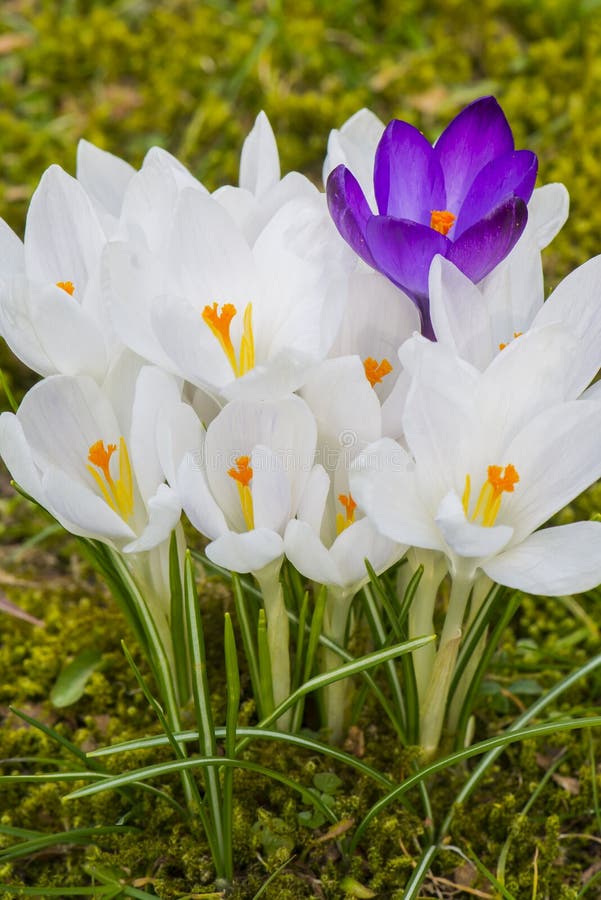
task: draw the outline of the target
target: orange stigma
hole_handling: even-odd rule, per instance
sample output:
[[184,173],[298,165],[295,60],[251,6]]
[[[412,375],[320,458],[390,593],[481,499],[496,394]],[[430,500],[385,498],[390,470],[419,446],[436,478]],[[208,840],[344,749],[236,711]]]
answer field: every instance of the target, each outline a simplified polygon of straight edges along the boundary
[[134,491],[132,474],[128,451],[125,440],[121,436],[119,444],[118,456],[119,460],[117,478],[112,475],[110,467],[112,455],[117,452],[117,444],[111,444],[105,445],[103,440],[98,440],[89,447],[87,468],[108,505],[125,520],[129,520],[133,514],[134,506]]
[[[490,465],[487,470],[487,478],[480,491],[473,513],[471,517],[472,521],[480,520],[480,524],[486,527],[490,527],[494,525],[499,511],[504,493],[513,493],[516,485],[520,480],[518,472],[511,463],[506,466]],[[471,488],[471,481],[468,473],[466,479],[462,502],[466,516],[468,516]]]
[[236,466],[229,469],[227,474],[242,486],[248,487],[253,476],[253,470],[250,464],[250,456],[240,456],[235,460]]
[[255,363],[254,338],[252,326],[252,304],[248,303],[245,308],[243,319],[243,332],[240,342],[239,359],[237,359],[235,350],[230,333],[231,324],[238,311],[235,305],[228,303],[223,304],[219,312],[219,303],[215,302],[205,306],[201,316],[219,342],[236,378],[244,375],[254,367]]
[[107,481],[112,480],[110,472],[110,460],[113,454],[117,450],[116,444],[110,444],[105,449],[104,440],[99,440],[89,447],[88,461],[101,470]]
[[392,372],[393,368],[389,361],[385,358],[379,362],[373,358],[369,357],[365,359],[364,364],[365,374],[372,388],[383,380],[383,378]]
[[56,283],[57,287],[62,289],[70,295],[73,295],[75,289],[74,284],[70,281],[60,281]]
[[[514,332],[513,336],[514,338],[515,339],[519,337],[524,333],[521,332]],[[499,346],[499,350],[504,350],[507,345],[507,343],[500,343]]]
[[339,534],[355,522],[355,510],[357,505],[350,493],[348,494],[339,494],[338,499],[346,513],[337,513],[336,519],[337,533]]
[[430,227],[443,235],[447,235],[456,220],[456,216],[447,210],[432,210],[431,212]]

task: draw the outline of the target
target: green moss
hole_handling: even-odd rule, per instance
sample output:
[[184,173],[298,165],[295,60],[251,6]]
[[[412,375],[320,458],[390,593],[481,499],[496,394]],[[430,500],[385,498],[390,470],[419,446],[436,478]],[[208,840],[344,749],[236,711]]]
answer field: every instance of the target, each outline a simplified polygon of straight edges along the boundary
[[[407,117],[433,138],[462,105],[485,92],[496,92],[514,129],[517,145],[533,147],[540,159],[540,182],[563,180],[572,196],[572,216],[545,256],[549,286],[598,250],[601,227],[601,127],[593,118],[601,103],[601,15],[588,0],[482,0],[476,4],[447,0],[367,3],[259,0],[196,2],[192,0],[77,0],[57,4],[34,0],[10,0],[0,8],[0,142],[4,170],[0,187],[0,216],[22,231],[28,200],[44,169],[56,162],[73,172],[77,139],[84,137],[138,165],[154,142],[177,154],[211,188],[236,180],[241,142],[260,107],[268,111],[278,138],[284,171],[300,168],[319,181],[328,132],[365,104],[384,118]],[[24,708],[85,749],[158,730],[121,653],[118,640],[128,631],[111,599],[79,560],[74,543],[59,534],[31,543],[50,520],[5,490],[0,503],[0,564],[8,596],[47,623],[43,630],[3,617],[0,650],[0,756],[4,772],[47,771],[48,767],[16,759],[35,756],[68,758],[46,737],[9,714],[8,703]],[[578,733],[558,734],[510,748],[498,759],[464,808],[457,810],[450,840],[495,870],[503,843],[512,836],[506,871],[507,888],[517,897],[532,896],[535,876],[539,895],[568,900],[576,896],[594,843],[561,835],[592,833],[593,786],[587,739]],[[234,848],[238,876],[231,900],[251,898],[284,860],[289,861],[263,894],[266,900],[343,899],[345,873],[383,897],[400,898],[426,828],[416,795],[414,812],[397,803],[373,823],[357,855],[345,858],[346,837],[324,839],[328,827],[306,828],[298,816],[307,807],[281,785],[240,770],[235,777]],[[93,865],[122,870],[125,880],[147,879],[146,887],[167,900],[211,888],[213,874],[206,841],[165,803],[138,792],[65,802],[66,784],[4,786],[0,795],[0,824],[49,831],[126,820],[141,831],[0,866],[0,880],[39,886],[89,883]],[[544,690],[599,649],[594,596],[573,601],[526,598],[505,637],[476,710],[476,737],[483,738],[506,726],[530,699],[515,688],[516,681],[533,680]],[[215,717],[223,721],[222,612],[232,604],[226,589],[212,581],[202,586]],[[397,780],[409,773],[413,754],[400,748],[370,700],[362,717],[367,761]],[[59,712],[46,699],[63,664],[88,645],[101,649],[104,662],[77,703]],[[310,787],[317,772],[329,770],[322,759],[271,744],[259,744],[246,754]],[[358,821],[381,794],[368,780],[334,767],[344,786],[334,795],[337,816]],[[556,714],[586,714],[601,691],[600,673],[563,695]],[[445,814],[467,775],[461,768],[442,774],[431,786],[435,817]],[[594,488],[557,517],[562,523],[601,511],[601,487]],[[561,748],[564,760],[525,818],[521,812],[544,775],[546,761]],[[18,393],[33,383],[32,374],[2,350],[2,363]],[[108,760],[114,770],[170,758],[167,750]],[[450,851],[440,854],[433,873],[452,880],[461,861]],[[242,722],[255,721],[245,672]],[[181,783],[173,777],[163,785],[181,801]],[[595,759],[601,759],[601,742],[595,734]]]

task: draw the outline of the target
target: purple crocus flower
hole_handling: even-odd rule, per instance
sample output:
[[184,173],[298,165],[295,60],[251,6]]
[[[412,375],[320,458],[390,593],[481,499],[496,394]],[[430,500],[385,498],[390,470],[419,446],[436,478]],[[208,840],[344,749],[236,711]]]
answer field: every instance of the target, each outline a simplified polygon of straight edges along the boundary
[[343,164],[330,173],[327,185],[328,206],[340,234],[366,263],[385,275],[414,301],[420,311],[424,336],[434,339],[429,311],[428,278],[430,265],[435,254],[444,255],[474,282],[479,282],[507,256],[524,230],[527,220],[527,203],[532,194],[537,172],[537,157],[528,150],[515,150],[511,129],[495,97],[482,97],[464,108],[450,123],[433,147],[418,129],[406,122],[394,120],[388,124],[377,147],[374,165],[374,187],[378,213],[372,211],[356,178]]

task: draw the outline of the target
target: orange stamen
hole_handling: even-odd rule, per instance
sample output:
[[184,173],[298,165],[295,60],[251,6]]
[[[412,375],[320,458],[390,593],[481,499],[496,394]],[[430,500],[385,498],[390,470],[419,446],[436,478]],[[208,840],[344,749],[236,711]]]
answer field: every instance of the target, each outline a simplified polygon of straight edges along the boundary
[[447,210],[432,210],[431,213],[430,227],[443,235],[447,235],[456,220],[456,216]]
[[[486,527],[494,526],[501,505],[503,493],[513,493],[515,486],[520,480],[518,472],[511,463],[504,467],[496,465],[487,466],[487,479],[482,486],[473,513],[471,517],[472,521],[480,520],[480,524]],[[468,516],[471,491],[471,481],[468,473],[465,482],[465,486],[462,501],[466,516]]]
[[240,456],[235,460],[236,466],[229,469],[227,474],[238,483],[244,487],[248,487],[253,476],[253,470],[250,464],[250,456]]
[[379,362],[373,358],[369,357],[364,360],[364,367],[366,376],[372,388],[383,380],[384,377],[392,372],[393,368],[389,361],[385,358]]
[[60,281],[56,283],[57,287],[62,289],[70,295],[73,295],[75,289],[74,284],[70,281]]
[[[504,350],[507,345],[507,343],[500,343],[499,346],[499,350]],[[513,337],[514,335],[514,339],[519,337],[524,333],[520,332],[514,332]]]

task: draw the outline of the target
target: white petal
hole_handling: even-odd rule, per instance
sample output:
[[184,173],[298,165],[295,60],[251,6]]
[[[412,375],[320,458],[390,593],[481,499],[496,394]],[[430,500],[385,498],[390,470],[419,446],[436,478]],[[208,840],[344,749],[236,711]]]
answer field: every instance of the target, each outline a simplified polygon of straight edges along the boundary
[[343,124],[341,129],[331,131],[328,141],[328,150],[323,169],[323,180],[325,184],[331,171],[340,164],[344,164],[353,172],[374,210],[376,209],[373,187],[373,167],[376,149],[384,130],[384,125],[378,117],[368,109],[361,109]]
[[24,252],[24,247],[22,242],[16,234],[4,220],[0,218],[0,278],[6,279],[24,272],[25,267]]
[[449,261],[440,256],[436,256],[431,264],[429,276],[430,312],[437,341],[454,351],[462,358],[481,370],[485,368],[498,352],[498,346],[493,345],[493,335],[489,311],[479,288]]
[[286,556],[295,567],[303,576],[319,583],[329,585],[341,583],[341,575],[330,553],[323,544],[314,530],[308,523],[292,519],[288,524],[284,538],[284,547]]
[[201,460],[188,452],[183,458],[178,469],[176,480],[177,491],[183,508],[193,526],[202,534],[209,538],[214,539],[228,532],[228,526],[222,511],[211,494]]
[[163,278],[163,269],[159,261],[143,246],[114,241],[108,244],[102,254],[101,269],[102,290],[115,330],[123,342],[142,357],[173,372],[174,366],[154,332],[152,321],[152,300],[161,293]]
[[549,244],[563,226],[567,219],[569,211],[569,193],[562,183],[550,183],[534,190],[533,194],[528,204],[528,227],[532,232],[540,251]]
[[395,541],[431,549],[442,549],[443,545],[437,528],[418,491],[417,479],[408,454],[394,441],[384,438],[367,448],[352,465],[349,475],[351,492],[355,500],[379,532]]
[[120,213],[125,191],[130,180],[135,173],[135,169],[129,164],[120,158],[92,144],[82,138],[77,145],[77,179],[92,198],[105,208],[113,217],[118,218]]
[[206,553],[209,559],[215,563],[231,571],[242,573],[246,573],[258,571],[282,556],[284,552],[283,539],[276,533],[266,529],[256,529],[252,531],[239,534],[229,531],[207,546]]
[[41,381],[27,393],[20,406],[18,416],[37,463],[43,469],[48,465],[54,465],[74,479],[91,487],[94,483],[87,470],[89,447],[99,440],[118,444],[121,435],[119,425],[107,398],[92,379],[84,376],[73,377],[56,375]]
[[467,519],[461,502],[457,495],[451,492],[444,497],[438,509],[436,516],[436,523],[444,536],[446,542],[455,555],[464,558],[484,558],[497,553],[508,544],[513,534],[512,527],[502,525],[487,527],[471,523]]
[[179,191],[188,188],[207,194],[207,189],[189,171],[177,158],[163,148],[156,146],[148,151],[144,159],[143,166],[152,166],[157,168],[162,171],[164,176],[168,175],[174,178]]
[[159,458],[157,442],[157,425],[164,410],[179,404],[181,391],[177,381],[169,374],[156,367],[146,366],[141,371],[137,380],[133,405],[129,448],[131,460],[140,493],[145,500],[153,495],[164,479],[164,473]]
[[365,518],[357,521],[342,531],[332,546],[331,555],[340,573],[339,586],[346,588],[357,587],[369,579],[364,560],[369,561],[378,575],[395,560],[400,558],[406,550],[406,546],[401,546],[389,539],[380,535],[369,520]]
[[589,590],[601,583],[601,522],[578,522],[568,525],[544,529],[533,534],[517,546],[511,548],[482,566],[487,575],[500,584],[534,594],[557,596]]
[[160,484],[155,495],[148,500],[147,505],[149,517],[148,522],[140,537],[123,547],[124,552],[130,553],[146,551],[157,546],[167,539],[179,521],[181,514],[181,505],[177,493],[164,484]]
[[284,529],[291,515],[291,491],[286,469],[289,461],[286,457],[275,453],[267,446],[258,445],[253,448],[251,459],[251,464],[253,472],[252,485],[253,514],[255,528],[265,528],[283,534]]
[[320,534],[327,501],[330,489],[330,477],[322,465],[316,465],[311,472],[298,507],[298,519],[309,525],[316,535]]
[[593,379],[601,365],[601,267],[601,256],[597,256],[582,265],[567,276],[553,292],[536,317],[534,325],[538,327],[552,323],[557,323],[573,333],[579,341],[578,351],[569,358],[568,372],[570,380],[569,391],[572,396],[577,396]]
[[161,408],[157,418],[157,442],[160,465],[170,485],[175,486],[177,478],[177,471],[185,456],[189,455],[196,465],[200,467],[204,466],[204,444],[205,434],[202,424],[192,407],[185,403],[178,403],[170,407]]
[[135,537],[134,533],[121,517],[110,508],[107,503],[92,490],[79,481],[55,467],[49,467],[44,475],[43,486],[52,512],[57,515],[68,530],[78,535],[114,541],[130,540]]
[[301,394],[311,409],[317,421],[320,445],[333,449],[354,449],[355,453],[381,436],[381,412],[380,403],[366,376],[364,367],[358,356],[348,356],[327,360],[317,366],[307,375]]
[[195,190],[187,189],[181,192],[174,218],[169,255],[169,270],[176,279],[180,290],[201,312],[205,305],[213,302],[224,303],[229,302],[242,309],[257,295],[255,269],[251,250],[236,224],[219,203]]
[[71,281],[75,287],[76,295],[82,295],[90,273],[99,263],[100,255],[106,239],[90,200],[81,184],[54,164],[44,174],[32,198],[28,212],[25,233],[25,259],[28,276],[34,281],[56,283],[62,281]]
[[16,415],[6,412],[0,415],[0,454],[12,478],[22,488],[31,496],[43,505],[45,505],[40,474],[34,463],[29,445],[25,437],[22,426]]
[[280,166],[277,145],[271,125],[265,113],[261,111],[258,115],[252,129],[244,142],[241,154],[239,183],[241,187],[251,192],[258,197],[280,180]]
[[542,524],[601,476],[601,405],[596,402],[580,400],[558,405],[541,413],[528,424],[507,448],[505,459],[498,464],[514,464],[520,478],[514,492],[504,497],[500,516],[515,527],[515,542],[523,539]]

